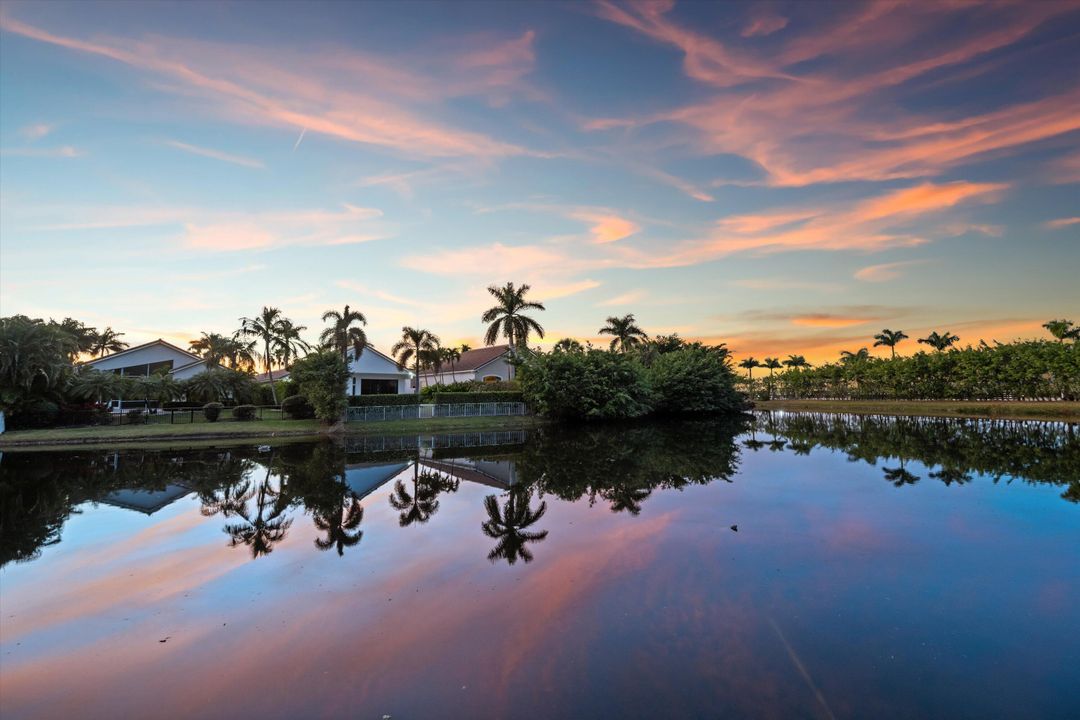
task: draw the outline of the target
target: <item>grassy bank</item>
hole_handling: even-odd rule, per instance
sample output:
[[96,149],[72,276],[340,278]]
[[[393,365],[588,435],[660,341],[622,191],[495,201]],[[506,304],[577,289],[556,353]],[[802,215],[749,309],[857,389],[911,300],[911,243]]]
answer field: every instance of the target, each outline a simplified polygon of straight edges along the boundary
[[916,415],[942,417],[1029,419],[1080,422],[1080,402],[1015,402],[941,401],[798,400],[757,401],[757,409],[813,412],[898,415]]
[[[0,435],[0,449],[25,448],[46,449],[60,447],[117,447],[148,444],[172,447],[188,446],[209,441],[258,439],[291,440],[320,437],[330,434],[329,428],[316,420],[262,420],[247,422],[196,423],[181,425],[142,425],[115,427],[109,426],[13,431]],[[532,416],[509,416],[501,417],[441,418],[346,424],[343,432],[348,435],[361,434],[373,435],[415,433],[419,434],[470,431],[496,431],[534,427],[542,421]]]

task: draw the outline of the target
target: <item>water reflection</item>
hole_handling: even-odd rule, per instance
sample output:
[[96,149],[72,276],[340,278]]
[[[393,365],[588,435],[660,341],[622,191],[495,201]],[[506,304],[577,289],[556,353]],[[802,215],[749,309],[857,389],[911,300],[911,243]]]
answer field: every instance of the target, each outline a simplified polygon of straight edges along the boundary
[[[386,501],[402,528],[426,525],[439,513],[441,496],[459,491],[462,481],[499,490],[483,499],[482,533],[498,542],[488,559],[531,562],[531,547],[546,539],[548,531],[532,529],[548,509],[544,496],[604,505],[612,512],[637,516],[655,492],[733,480],[741,452],[786,452],[805,457],[817,448],[842,452],[852,461],[879,465],[882,479],[898,488],[915,485],[925,477],[948,486],[970,483],[975,475],[1063,486],[1062,498],[1080,503],[1080,447],[1073,424],[1024,421],[996,421],[772,412],[758,414],[751,420],[683,422],[678,424],[542,428],[528,437],[521,431],[432,437],[350,438],[345,442],[293,443],[263,453],[253,448],[194,450],[49,453],[6,453],[0,463],[3,563],[35,559],[43,548],[59,542],[66,519],[87,503],[100,503],[151,514],[194,492],[206,517],[220,517],[230,546],[246,548],[255,559],[268,554],[287,537],[298,512],[307,510],[319,535],[314,547],[341,555],[362,541],[365,497],[388,486]],[[926,470],[912,470],[911,462],[918,462]]]

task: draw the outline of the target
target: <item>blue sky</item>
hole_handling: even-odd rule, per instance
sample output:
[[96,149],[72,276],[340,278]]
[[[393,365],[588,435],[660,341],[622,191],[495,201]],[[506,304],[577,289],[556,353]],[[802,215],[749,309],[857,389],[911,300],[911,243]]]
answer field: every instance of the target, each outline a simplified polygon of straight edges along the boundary
[[449,343],[479,344],[488,283],[527,282],[548,307],[542,318],[550,343],[565,335],[593,340],[606,315],[634,312],[645,330],[725,342],[743,354],[828,356],[865,345],[884,326],[917,334],[947,328],[967,342],[1043,335],[1039,325],[1052,317],[1080,317],[1075,277],[1080,266],[1080,92],[1073,69],[1080,63],[1080,3],[832,4],[507,3],[154,4],[4,3],[0,20],[0,304],[4,315],[74,316],[123,331],[132,343],[160,336],[183,344],[203,331],[227,332],[267,303],[318,332],[322,311],[349,303],[367,314],[369,339],[385,349],[407,324],[428,327]]

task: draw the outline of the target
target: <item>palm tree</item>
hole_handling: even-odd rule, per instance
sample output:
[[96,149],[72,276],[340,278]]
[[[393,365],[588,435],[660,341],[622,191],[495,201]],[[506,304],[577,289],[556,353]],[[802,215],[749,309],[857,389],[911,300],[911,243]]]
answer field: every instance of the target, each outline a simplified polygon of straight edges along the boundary
[[237,334],[241,337],[252,338],[262,343],[262,350],[256,352],[256,357],[262,359],[272,393],[273,404],[277,405],[276,389],[273,381],[272,366],[280,341],[283,317],[280,309],[264,306],[259,316],[252,318],[241,318],[241,327]]
[[1076,341],[1080,340],[1080,326],[1074,326],[1072,321],[1064,319],[1055,319],[1041,325],[1056,339],[1062,343],[1067,339]]
[[439,350],[440,358],[440,362],[444,362],[450,364],[452,378],[456,380],[455,365],[461,358],[461,352],[458,348],[449,347]]
[[198,354],[209,364],[222,364],[223,360],[230,359],[230,356],[235,354],[238,343],[235,339],[216,333],[210,333],[202,332],[200,339],[189,341],[190,349]]
[[406,527],[415,523],[426,523],[439,508],[438,496],[440,492],[458,490],[458,481],[446,480],[435,472],[419,472],[419,462],[414,461],[414,469],[413,490],[410,494],[401,480],[396,481],[394,490],[389,498],[389,503],[394,509],[399,510],[399,527]]
[[769,381],[769,396],[772,400],[773,392],[773,371],[782,367],[782,363],[776,358],[766,357],[763,362],[762,365],[770,370]]
[[112,353],[119,352],[129,347],[129,344],[119,339],[125,334],[116,332],[110,327],[106,327],[95,339],[90,352],[99,357],[103,356],[107,352]]
[[553,347],[554,352],[573,353],[579,353],[584,352],[585,348],[578,340],[571,338],[563,338],[556,343]]
[[547,537],[549,531],[531,531],[527,529],[542,518],[548,508],[543,500],[535,511],[529,507],[531,492],[512,488],[504,506],[500,509],[497,497],[493,495],[485,496],[484,503],[488,518],[481,526],[485,535],[499,542],[487,557],[492,562],[502,559],[512,566],[519,558],[527,563],[533,560],[533,555],[526,544],[542,541]]
[[748,370],[749,381],[752,387],[753,380],[752,375],[753,368],[762,367],[762,363],[752,356],[751,355],[739,363],[739,367],[741,367]]
[[402,330],[402,339],[392,347],[391,353],[397,360],[400,367],[405,368],[411,360],[414,364],[414,368],[416,380],[416,394],[420,394],[420,372],[421,364],[427,360],[430,354],[439,347],[439,338],[427,330],[404,326]]
[[883,346],[890,347],[891,353],[891,358],[895,359],[896,355],[895,346],[903,340],[909,337],[904,332],[899,330],[895,331],[888,329],[883,329],[880,333],[875,335],[874,347]]
[[117,389],[120,382],[120,376],[112,372],[105,372],[94,369],[87,368],[71,377],[68,384],[68,392],[77,399],[94,400],[100,404],[107,397],[111,398]]
[[167,372],[159,372],[140,379],[137,388],[147,401],[153,400],[162,403],[172,401],[182,393],[182,386],[173,375]]
[[321,333],[320,340],[325,346],[335,349],[346,360],[350,346],[354,351],[354,360],[359,358],[367,344],[366,332],[358,325],[367,325],[367,319],[360,311],[351,310],[349,305],[345,305],[343,312],[328,310],[322,316],[323,322],[332,321],[332,324]]
[[69,361],[73,363],[81,353],[89,353],[95,348],[99,335],[96,328],[90,327],[79,321],[69,317],[58,323],[50,320],[49,325],[69,335],[72,339],[74,344],[73,349],[69,356]]
[[463,354],[472,350],[471,346],[470,345],[466,343],[462,343],[459,348],[460,352]]
[[607,324],[598,331],[599,335],[613,335],[609,350],[614,351],[617,346],[622,353],[642,344],[647,338],[646,333],[637,325],[633,314],[628,314],[622,317],[611,316],[606,319]]
[[534,332],[541,338],[545,337],[541,324],[521,312],[529,309],[545,311],[544,305],[538,302],[526,301],[525,296],[531,288],[527,283],[517,287],[510,281],[504,287],[488,286],[488,292],[499,301],[497,305],[487,310],[482,316],[482,322],[489,324],[485,336],[485,345],[494,345],[500,334],[507,339],[512,353],[526,346],[530,334]]
[[345,547],[352,547],[359,543],[363,535],[363,531],[357,529],[363,520],[363,508],[356,494],[346,486],[342,492],[335,493],[337,501],[326,508],[318,508],[313,511],[313,521],[316,528],[326,533],[326,538],[316,538],[314,542],[316,547],[321,550],[336,549],[339,556],[343,556]]
[[840,363],[847,365],[852,365],[867,361],[871,357],[868,349],[864,347],[855,352],[849,351],[841,351],[840,356]]
[[810,363],[806,361],[805,357],[801,355],[789,355],[787,359],[782,362],[784,366],[795,369],[810,367]]
[[311,350],[311,345],[300,337],[300,333],[308,328],[304,325],[297,326],[289,318],[282,318],[280,325],[280,330],[276,357],[283,367],[287,369],[291,367],[292,360]]
[[941,352],[950,347],[958,341],[959,337],[946,331],[942,334],[935,331],[924,338],[918,339],[918,343],[929,345],[934,348],[936,352]]

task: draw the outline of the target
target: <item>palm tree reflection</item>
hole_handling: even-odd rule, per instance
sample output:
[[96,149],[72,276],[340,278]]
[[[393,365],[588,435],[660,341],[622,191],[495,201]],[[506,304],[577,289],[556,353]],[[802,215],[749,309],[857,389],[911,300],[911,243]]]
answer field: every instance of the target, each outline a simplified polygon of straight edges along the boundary
[[414,474],[411,494],[402,480],[395,481],[394,489],[389,498],[390,505],[399,512],[399,526],[405,527],[418,523],[422,524],[427,522],[439,508],[438,495],[442,492],[456,492],[459,486],[459,481],[451,477],[446,477],[435,471],[420,472],[418,460],[414,465]]
[[546,502],[541,501],[539,507],[534,510],[530,507],[531,488],[520,489],[516,488],[510,490],[504,505],[500,508],[497,495],[489,495],[485,497],[484,504],[488,519],[481,524],[484,534],[499,541],[487,556],[490,561],[495,562],[501,559],[513,566],[519,558],[527,563],[532,561],[534,557],[527,544],[543,541],[548,535],[548,530],[532,531],[527,529],[541,519],[547,510]]
[[345,486],[344,491],[336,494],[336,502],[325,507],[313,508],[313,521],[316,528],[326,533],[325,538],[315,538],[314,545],[321,550],[336,549],[339,556],[343,556],[345,548],[357,545],[363,536],[363,531],[357,529],[362,522],[364,511],[357,496]]
[[275,488],[272,483],[274,462],[272,456],[266,466],[266,473],[254,491],[246,488],[247,480],[229,500],[224,494],[221,513],[227,517],[234,517],[238,520],[224,525],[224,532],[230,536],[230,547],[245,545],[250,547],[254,559],[273,551],[274,545],[284,539],[293,520],[284,514],[290,505],[287,495],[282,487]]

